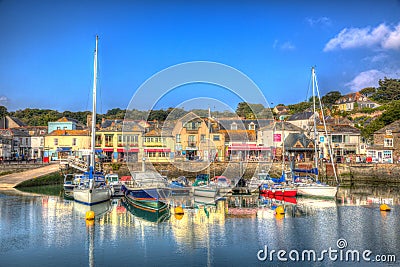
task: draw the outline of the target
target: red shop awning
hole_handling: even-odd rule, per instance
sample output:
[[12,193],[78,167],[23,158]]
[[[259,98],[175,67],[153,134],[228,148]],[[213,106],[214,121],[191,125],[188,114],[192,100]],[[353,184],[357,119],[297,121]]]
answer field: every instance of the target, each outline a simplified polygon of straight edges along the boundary
[[147,152],[171,152],[171,149],[169,148],[145,148],[144,151]]
[[[137,148],[132,148],[128,150],[128,152],[139,152],[139,149]],[[118,147],[117,152],[121,153],[122,152],[127,152],[127,150],[124,148],[119,148]]]

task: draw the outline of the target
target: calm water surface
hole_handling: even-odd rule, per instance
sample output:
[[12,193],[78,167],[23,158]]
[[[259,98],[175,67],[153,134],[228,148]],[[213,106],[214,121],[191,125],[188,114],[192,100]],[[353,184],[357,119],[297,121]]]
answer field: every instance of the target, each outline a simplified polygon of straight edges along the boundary
[[[92,208],[98,217],[92,225],[85,222],[85,214],[87,207],[59,196],[59,188],[55,189],[55,195],[12,195],[0,192],[0,266],[274,266],[278,265],[317,266],[398,266],[400,262],[400,212],[399,189],[388,187],[361,187],[349,189],[340,189],[337,200],[319,200],[302,198],[281,200],[260,199],[256,196],[246,197],[229,197],[214,204],[204,204],[201,200],[182,197],[171,198],[171,204],[185,206],[184,215],[176,215],[173,208],[158,217],[124,204],[120,198]],[[326,254],[323,262],[318,259],[322,251],[330,248],[340,251],[357,250],[361,253],[366,250],[373,251],[369,258],[373,260],[376,255],[396,255],[396,262],[389,263],[365,262],[361,258],[359,262],[339,260],[333,261]],[[290,260],[288,254],[291,251],[315,250],[317,254],[317,261],[307,261],[297,262]],[[269,251],[287,250],[288,263],[279,261],[275,253],[272,263],[268,258],[263,262],[258,259],[257,254],[262,257],[266,245]],[[276,216],[274,208],[282,203],[285,207],[286,216]],[[380,212],[379,202],[388,202],[392,208],[392,212]],[[41,188],[41,193],[51,194],[52,191]],[[347,242],[347,246],[338,248]]]

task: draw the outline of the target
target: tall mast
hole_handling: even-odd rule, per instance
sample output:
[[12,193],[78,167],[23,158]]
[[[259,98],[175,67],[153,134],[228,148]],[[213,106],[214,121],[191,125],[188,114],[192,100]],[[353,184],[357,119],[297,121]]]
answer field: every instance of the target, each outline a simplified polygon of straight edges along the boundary
[[[318,168],[318,154],[317,141],[317,137],[316,110],[316,104],[315,97],[316,99],[315,88],[315,84],[316,80],[315,71],[314,67],[312,67],[312,86],[313,104],[314,122],[314,163],[315,168]],[[318,174],[316,174],[316,178],[318,181]]]
[[95,133],[96,127],[96,99],[97,79],[97,63],[98,43],[98,37],[96,34],[96,44],[94,54],[94,69],[93,88],[92,113],[91,134],[91,149],[92,147],[90,162],[90,167],[92,167],[94,173],[95,169],[95,147],[96,131]]

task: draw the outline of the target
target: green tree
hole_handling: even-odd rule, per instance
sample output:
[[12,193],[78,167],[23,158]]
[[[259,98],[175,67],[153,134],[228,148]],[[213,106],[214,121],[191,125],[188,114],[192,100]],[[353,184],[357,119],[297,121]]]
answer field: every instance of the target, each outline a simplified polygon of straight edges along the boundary
[[253,111],[248,103],[244,102],[240,102],[237,107],[236,112],[239,117],[242,117],[246,119],[253,119],[256,117]]
[[370,97],[374,94],[376,93],[377,89],[374,87],[367,87],[365,88],[360,90],[359,92],[364,95],[368,97]]
[[379,80],[379,86],[376,91],[372,96],[371,98],[377,101],[384,102],[386,102],[396,100],[400,100],[400,79],[390,79],[385,77],[383,80]]
[[326,106],[331,106],[343,95],[338,91],[333,91],[329,92],[321,98],[322,103]]
[[0,118],[2,118],[6,116],[7,114],[8,116],[8,112],[6,107],[4,106],[0,106]]
[[387,105],[387,109],[383,112],[381,116],[374,120],[369,124],[362,129],[361,132],[362,136],[367,139],[372,139],[373,133],[376,131],[393,122],[400,119],[400,100],[396,101],[394,101]]

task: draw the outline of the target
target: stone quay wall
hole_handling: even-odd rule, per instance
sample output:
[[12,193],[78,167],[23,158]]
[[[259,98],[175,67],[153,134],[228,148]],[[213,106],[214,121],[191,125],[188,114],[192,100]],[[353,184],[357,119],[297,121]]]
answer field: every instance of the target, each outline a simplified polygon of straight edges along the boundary
[[[249,162],[245,163],[233,162],[217,162],[209,164],[205,162],[177,162],[173,163],[146,163],[146,170],[155,170],[167,176],[172,179],[183,175],[190,179],[194,179],[198,173],[210,173],[211,177],[215,175],[224,175],[230,178],[237,178],[242,176],[247,179],[249,179],[262,171],[269,172],[272,177],[280,177],[282,167],[282,163],[278,162],[273,163],[267,162]],[[379,164],[364,163],[360,164],[335,164],[336,172],[339,177],[340,184],[351,184],[355,182],[367,182],[400,183],[400,164]],[[104,171],[112,171],[121,175],[130,175],[129,169],[136,171],[142,170],[142,163],[130,163],[130,169],[125,163],[111,163],[104,166]],[[323,163],[319,175],[319,179],[330,184],[335,184],[335,179],[332,164],[328,163]],[[310,162],[296,164],[298,168],[312,168],[312,163]]]

